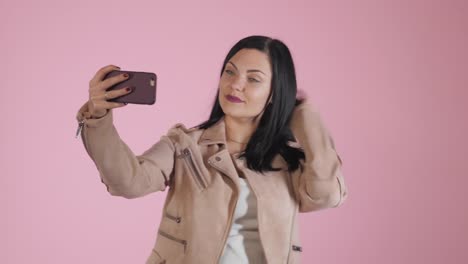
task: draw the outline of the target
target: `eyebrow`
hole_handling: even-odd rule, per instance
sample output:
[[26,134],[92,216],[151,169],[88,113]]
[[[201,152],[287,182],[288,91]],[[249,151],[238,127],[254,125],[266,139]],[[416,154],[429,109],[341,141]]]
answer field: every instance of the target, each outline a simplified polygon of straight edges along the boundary
[[[260,72],[264,74],[265,76],[266,74],[260,70],[256,69],[249,69],[251,70],[247,70],[247,72]],[[237,70],[238,70],[237,66],[232,62],[230,61],[227,63],[231,63],[236,69]]]

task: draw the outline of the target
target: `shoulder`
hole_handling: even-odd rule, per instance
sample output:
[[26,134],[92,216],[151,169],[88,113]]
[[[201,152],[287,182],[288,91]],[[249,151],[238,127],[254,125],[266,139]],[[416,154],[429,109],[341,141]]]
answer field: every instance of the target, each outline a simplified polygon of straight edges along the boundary
[[188,128],[184,123],[176,123],[169,128],[166,135],[167,136],[174,142],[180,143],[183,141],[187,140],[197,142],[204,130],[198,127],[197,126]]

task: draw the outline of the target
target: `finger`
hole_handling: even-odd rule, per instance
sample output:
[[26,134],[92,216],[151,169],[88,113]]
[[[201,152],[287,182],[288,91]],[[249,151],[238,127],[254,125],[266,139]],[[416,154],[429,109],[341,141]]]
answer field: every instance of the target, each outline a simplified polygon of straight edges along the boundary
[[111,87],[118,83],[128,79],[129,75],[125,73],[124,73],[108,78],[97,84],[97,90],[106,90]]
[[120,67],[113,65],[108,65],[99,69],[94,76],[90,82],[90,86],[98,84],[109,72],[116,70],[120,70]]
[[[109,91],[104,93],[102,93],[95,99],[107,100],[105,99],[109,100],[114,98],[119,97],[132,92],[132,87],[126,87],[121,89]],[[106,94],[107,92],[107,96],[106,98]]]
[[123,107],[127,105],[127,103],[111,102],[107,102],[103,104],[105,108],[109,109]]

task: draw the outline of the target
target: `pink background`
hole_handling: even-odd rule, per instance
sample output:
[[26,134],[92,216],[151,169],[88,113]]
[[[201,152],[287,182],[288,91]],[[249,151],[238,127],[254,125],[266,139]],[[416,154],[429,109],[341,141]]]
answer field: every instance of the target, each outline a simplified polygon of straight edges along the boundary
[[343,159],[343,168],[349,190],[349,199],[339,208],[300,215],[303,263],[465,263],[468,256],[467,151],[468,11],[467,1],[296,1],[258,2],[240,1],[183,3],[162,1],[97,1],[65,3],[57,1],[10,1],[0,3],[2,120],[1,131],[1,171],[0,263],[143,263],[153,246],[166,193],[154,193],[140,199],[128,200],[108,194],[80,140],[75,138],[77,109],[88,99],[88,82],[99,68],[109,64],[120,66],[123,70],[152,71],[158,75],[157,103],[152,106],[129,105],[115,111],[115,124],[122,138],[138,155],[151,146],[173,124],[180,122],[192,126],[207,118],[218,81],[222,62],[230,47],[241,38],[255,33],[282,39],[290,48],[297,67],[298,84],[320,108]]

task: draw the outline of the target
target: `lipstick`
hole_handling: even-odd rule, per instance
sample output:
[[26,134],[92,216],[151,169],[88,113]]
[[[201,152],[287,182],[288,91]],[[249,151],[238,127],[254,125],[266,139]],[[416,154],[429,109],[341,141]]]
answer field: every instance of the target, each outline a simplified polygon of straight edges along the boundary
[[228,95],[227,94],[226,99],[229,101],[235,103],[242,103],[243,101],[239,98],[234,96]]

